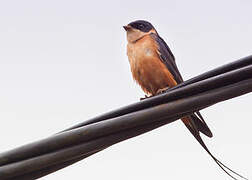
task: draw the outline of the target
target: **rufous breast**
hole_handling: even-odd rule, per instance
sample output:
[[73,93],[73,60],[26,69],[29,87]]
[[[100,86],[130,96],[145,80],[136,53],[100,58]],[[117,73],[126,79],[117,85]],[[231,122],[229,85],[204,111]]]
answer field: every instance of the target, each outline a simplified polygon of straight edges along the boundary
[[173,77],[166,67],[165,65],[160,58],[158,50],[158,46],[155,41],[150,35],[146,35],[137,41],[133,43],[128,43],[127,48],[127,53],[129,60],[133,77],[136,81],[141,87],[144,91],[146,93],[150,95],[155,95],[159,89],[162,89],[166,87],[171,86],[169,87],[176,85],[176,82],[175,82]]

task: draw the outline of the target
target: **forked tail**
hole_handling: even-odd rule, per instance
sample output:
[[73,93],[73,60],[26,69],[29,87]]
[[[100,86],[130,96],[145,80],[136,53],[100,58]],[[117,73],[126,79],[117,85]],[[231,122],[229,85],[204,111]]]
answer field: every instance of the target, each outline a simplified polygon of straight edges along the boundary
[[[201,145],[207,152],[217,164],[222,170],[232,178],[235,180],[237,180],[230,172],[231,172],[241,178],[248,180],[248,179],[237,173],[228,167],[220,161],[214,156],[212,154],[207,147],[201,137],[199,133],[200,130],[201,132],[203,131],[199,129],[203,127],[199,127],[203,125],[201,124],[199,125],[196,119],[196,122],[195,120],[195,116],[196,116],[195,114],[193,115],[181,118],[183,122],[189,130]],[[209,130],[211,132],[205,123],[206,126],[205,128],[208,128]],[[202,120],[205,124],[204,120],[203,119]],[[211,137],[211,134],[209,134],[210,136],[208,137]],[[231,171],[229,172],[227,170]],[[204,131],[203,133],[205,134]]]

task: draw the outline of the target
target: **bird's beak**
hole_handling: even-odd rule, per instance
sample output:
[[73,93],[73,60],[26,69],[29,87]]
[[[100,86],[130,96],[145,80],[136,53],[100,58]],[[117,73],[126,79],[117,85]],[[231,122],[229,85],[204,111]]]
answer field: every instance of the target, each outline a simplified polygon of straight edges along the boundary
[[123,26],[123,28],[126,30],[124,31],[128,31],[132,29],[133,28],[129,25],[125,25],[127,26]]

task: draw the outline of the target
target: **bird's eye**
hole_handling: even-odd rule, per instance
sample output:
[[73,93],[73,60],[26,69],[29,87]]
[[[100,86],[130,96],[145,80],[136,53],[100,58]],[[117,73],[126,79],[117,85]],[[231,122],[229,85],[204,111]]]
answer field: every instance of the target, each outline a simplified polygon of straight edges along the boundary
[[142,25],[141,23],[139,26],[139,29],[143,29],[144,27],[143,23]]

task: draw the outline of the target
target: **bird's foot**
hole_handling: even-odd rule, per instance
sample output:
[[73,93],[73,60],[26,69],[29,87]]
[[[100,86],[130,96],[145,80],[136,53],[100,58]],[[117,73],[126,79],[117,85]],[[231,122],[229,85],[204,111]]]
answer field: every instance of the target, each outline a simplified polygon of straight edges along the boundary
[[142,98],[140,98],[140,102],[141,101],[148,98],[153,97],[151,96],[144,95],[146,96]]
[[156,95],[164,93],[168,90],[169,87],[164,87],[166,88],[159,89],[156,94]]

